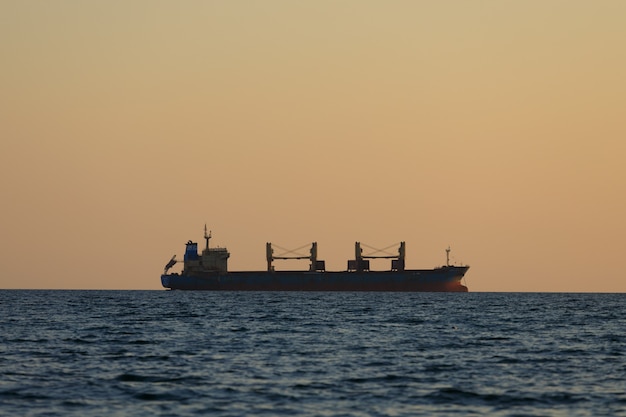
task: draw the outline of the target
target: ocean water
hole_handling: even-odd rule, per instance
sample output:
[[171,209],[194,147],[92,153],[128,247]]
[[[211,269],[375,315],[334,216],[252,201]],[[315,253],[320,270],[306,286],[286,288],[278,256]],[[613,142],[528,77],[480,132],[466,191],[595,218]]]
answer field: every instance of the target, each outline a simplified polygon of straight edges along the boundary
[[626,416],[626,294],[432,293],[339,293],[124,291],[29,291],[1,290],[0,295],[0,416],[257,416],[428,416],[435,415],[484,416]]

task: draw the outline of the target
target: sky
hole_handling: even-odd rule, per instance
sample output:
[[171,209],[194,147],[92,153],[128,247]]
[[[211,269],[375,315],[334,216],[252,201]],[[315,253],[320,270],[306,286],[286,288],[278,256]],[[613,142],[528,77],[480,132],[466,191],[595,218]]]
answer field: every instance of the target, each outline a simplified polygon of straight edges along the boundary
[[[201,241],[205,223],[212,232],[211,244],[229,248],[231,270],[265,270],[265,242],[292,249],[315,241],[328,270],[344,270],[357,240],[378,249],[406,240],[407,268],[431,268],[445,263],[445,248],[452,247],[451,261],[471,267],[464,280],[470,291],[571,292],[626,292],[626,277],[622,264],[626,247],[626,1],[616,0],[469,1],[292,1],[26,0],[0,0],[0,205],[0,289],[159,289],[163,267],[174,253],[181,259],[187,240]],[[306,268],[306,261],[281,261],[276,269]],[[372,262],[372,269],[388,269],[389,260]]]

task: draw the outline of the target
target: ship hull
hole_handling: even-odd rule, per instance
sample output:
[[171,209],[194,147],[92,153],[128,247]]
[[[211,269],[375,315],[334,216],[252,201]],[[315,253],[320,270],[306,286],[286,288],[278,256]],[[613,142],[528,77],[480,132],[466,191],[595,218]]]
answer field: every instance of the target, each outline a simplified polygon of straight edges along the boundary
[[467,286],[462,285],[461,280],[467,271],[469,267],[448,266],[429,270],[381,271],[353,272],[322,272],[278,271],[274,272],[258,271],[234,272],[206,274],[199,276],[191,276],[175,274],[166,274],[161,276],[161,281],[164,288],[183,290],[238,291],[386,291],[409,292],[468,292]]

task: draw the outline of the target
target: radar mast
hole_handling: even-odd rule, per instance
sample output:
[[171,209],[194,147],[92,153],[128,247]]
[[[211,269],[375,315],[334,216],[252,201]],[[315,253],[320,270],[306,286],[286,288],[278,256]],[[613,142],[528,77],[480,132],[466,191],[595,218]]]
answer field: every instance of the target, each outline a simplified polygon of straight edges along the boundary
[[207,231],[207,226],[205,222],[204,233],[204,237],[206,241],[206,250],[210,249],[209,248],[209,241],[211,237],[211,231],[208,231],[208,234]]

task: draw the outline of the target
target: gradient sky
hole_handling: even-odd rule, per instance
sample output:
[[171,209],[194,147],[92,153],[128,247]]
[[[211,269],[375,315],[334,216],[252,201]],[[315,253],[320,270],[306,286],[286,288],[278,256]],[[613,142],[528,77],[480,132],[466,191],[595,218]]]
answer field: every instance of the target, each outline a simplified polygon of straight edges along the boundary
[[[212,244],[229,247],[231,270],[265,269],[265,241],[292,249],[316,240],[328,269],[342,270],[353,256],[355,240],[380,248],[406,240],[408,268],[430,268],[445,263],[445,248],[450,244],[454,262],[472,265],[465,279],[471,291],[626,291],[623,263],[626,241],[626,1],[366,1],[162,1],[152,0],[60,1],[0,0],[0,189],[2,193],[0,288],[159,289],[162,268],[174,253],[181,259],[186,240],[201,240],[205,222],[213,232]],[[307,266],[277,262],[277,269]],[[372,267],[387,268],[389,260],[372,263]]]

